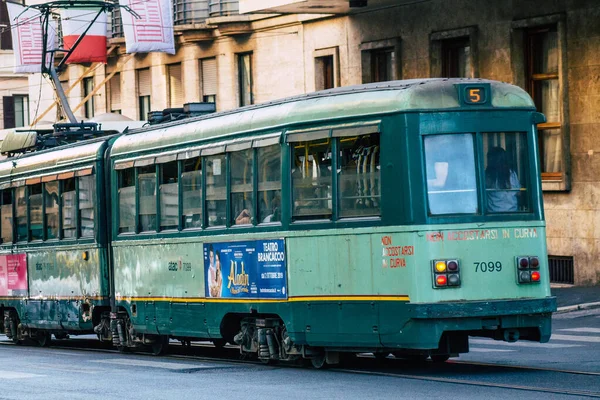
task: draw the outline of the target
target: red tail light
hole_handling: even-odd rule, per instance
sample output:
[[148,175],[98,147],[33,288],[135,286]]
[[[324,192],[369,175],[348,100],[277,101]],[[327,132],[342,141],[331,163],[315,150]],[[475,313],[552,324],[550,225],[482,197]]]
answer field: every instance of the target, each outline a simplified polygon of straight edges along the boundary
[[531,273],[531,281],[533,282],[537,282],[539,281],[541,277],[539,272],[537,271],[535,271]]
[[437,286],[446,286],[447,284],[447,279],[446,275],[440,275],[436,277],[436,282]]

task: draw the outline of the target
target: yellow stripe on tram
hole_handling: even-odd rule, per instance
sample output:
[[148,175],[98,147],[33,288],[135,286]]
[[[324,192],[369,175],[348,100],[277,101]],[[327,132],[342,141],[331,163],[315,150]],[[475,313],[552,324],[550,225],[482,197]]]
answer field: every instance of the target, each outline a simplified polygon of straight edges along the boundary
[[250,298],[240,299],[216,298],[183,298],[179,297],[175,298],[157,297],[118,297],[117,300],[120,301],[139,302],[146,301],[183,303],[276,303],[320,301],[322,302],[327,301],[403,301],[405,302],[410,300],[409,296],[403,295],[399,296],[303,296],[291,297],[287,299],[254,299]]

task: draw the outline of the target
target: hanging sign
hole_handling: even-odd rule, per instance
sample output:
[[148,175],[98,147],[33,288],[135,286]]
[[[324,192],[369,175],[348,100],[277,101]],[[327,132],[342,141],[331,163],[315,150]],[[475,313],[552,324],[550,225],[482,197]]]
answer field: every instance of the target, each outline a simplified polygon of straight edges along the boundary
[[164,52],[170,54],[175,54],[173,26],[173,8],[171,0],[147,0],[143,1],[135,0],[119,0],[120,6],[127,6],[137,14],[139,18],[121,8],[121,14],[127,53],[150,52]]

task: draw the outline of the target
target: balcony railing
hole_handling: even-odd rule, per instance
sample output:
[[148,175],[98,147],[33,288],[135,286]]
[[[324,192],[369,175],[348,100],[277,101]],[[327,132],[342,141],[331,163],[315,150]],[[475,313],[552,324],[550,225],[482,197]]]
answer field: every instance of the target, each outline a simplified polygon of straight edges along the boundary
[[[203,23],[210,17],[229,16],[239,14],[239,0],[173,0],[173,7],[174,25],[181,25]],[[111,28],[109,34],[111,38],[118,38],[123,37],[123,30],[121,12],[120,8],[115,8],[112,12],[110,23]]]
[[210,17],[228,16],[235,15],[239,14],[239,0],[210,0],[209,11]]
[[110,22],[111,28],[111,33],[110,38],[120,38],[124,36],[123,29],[121,14],[120,8],[116,7],[112,10]]
[[174,25],[181,25],[199,23],[204,23],[209,16],[209,0],[173,0],[174,14]]

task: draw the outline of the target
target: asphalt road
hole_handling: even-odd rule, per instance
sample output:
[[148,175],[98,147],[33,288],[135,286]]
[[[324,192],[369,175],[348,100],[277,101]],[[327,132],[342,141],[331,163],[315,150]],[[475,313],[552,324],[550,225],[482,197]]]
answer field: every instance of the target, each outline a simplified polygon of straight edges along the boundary
[[0,399],[48,400],[53,399],[106,399],[111,398],[134,399],[320,399],[446,399],[450,398],[473,399],[502,399],[506,398],[549,399],[600,398],[600,310],[592,310],[555,315],[552,340],[547,344],[520,342],[509,344],[480,339],[471,339],[471,352],[444,364],[414,364],[390,358],[382,363],[366,356],[351,364],[328,370],[223,361],[194,356],[155,357],[145,354],[122,354],[93,345],[94,341],[76,339],[69,341],[69,346],[92,345],[92,349],[67,348],[56,342],[54,347],[15,346],[0,335]]

